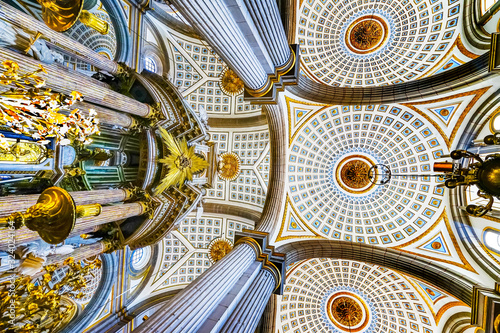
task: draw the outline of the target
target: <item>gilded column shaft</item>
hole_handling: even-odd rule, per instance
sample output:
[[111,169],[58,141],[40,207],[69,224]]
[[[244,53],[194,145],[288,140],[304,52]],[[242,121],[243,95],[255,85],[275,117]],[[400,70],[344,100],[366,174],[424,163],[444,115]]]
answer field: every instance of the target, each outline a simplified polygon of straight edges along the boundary
[[[114,189],[110,190],[77,191],[70,193],[76,205],[84,205],[98,203],[102,205],[117,202],[121,202],[127,199],[130,193],[123,189]],[[0,197],[0,217],[7,216],[15,212],[24,212],[30,207],[36,204],[40,194],[33,194],[31,195],[16,195]]]
[[[77,218],[74,228],[68,237],[80,234],[96,226],[125,219],[131,217],[140,215],[144,213],[144,205],[140,202],[131,203],[111,206],[104,206],[100,215],[80,218]],[[15,238],[16,244],[26,243],[40,239],[38,233],[27,228],[23,227],[15,232]],[[6,246],[11,238],[11,236],[8,231],[3,231],[0,235],[0,246]]]
[[87,101],[107,107],[115,109],[142,117],[144,117],[150,114],[150,107],[146,104],[140,102],[110,89],[108,85],[96,80],[76,71],[63,68],[55,64],[45,64],[32,58],[4,48],[0,48],[0,62],[7,60],[11,60],[21,65],[21,71],[35,71],[39,69],[41,64],[46,70],[47,74],[43,73],[42,77],[46,80],[47,86],[55,91],[69,95],[73,91],[79,91]]
[[52,44],[53,44],[60,50],[68,55],[88,63],[98,68],[113,74],[117,72],[118,66],[115,62],[101,55],[89,48],[77,42],[73,39],[61,33],[52,30],[42,21],[38,20],[32,16],[24,13],[8,5],[4,2],[0,0],[0,19],[4,20],[20,28],[18,33],[26,32],[27,38],[29,38],[30,33],[33,37],[38,32],[42,33],[42,38],[47,40]]
[[176,7],[181,13],[203,36],[224,60],[238,75],[250,89],[257,90],[265,86],[267,79],[267,75],[265,71],[244,36],[238,25],[225,4],[222,0],[201,1],[183,0],[172,0]]
[[136,329],[137,333],[154,332],[168,332],[172,333],[189,332],[196,332],[200,326],[209,316],[221,301],[233,287],[248,268],[256,260],[256,252],[254,248],[248,244],[244,243],[236,245],[232,251],[208,270],[206,271],[179,293],[169,302],[163,306],[152,316]]
[[246,333],[254,333],[269,299],[275,287],[275,280],[272,274],[266,270],[261,270],[249,289],[245,295],[240,301],[226,322],[222,329],[223,332]]

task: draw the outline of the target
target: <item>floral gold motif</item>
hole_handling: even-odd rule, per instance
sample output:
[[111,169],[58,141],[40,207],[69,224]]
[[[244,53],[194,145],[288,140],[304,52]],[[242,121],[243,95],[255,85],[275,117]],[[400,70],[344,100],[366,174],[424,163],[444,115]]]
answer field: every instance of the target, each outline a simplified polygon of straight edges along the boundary
[[223,92],[225,94],[230,96],[234,96],[238,95],[242,93],[244,89],[244,83],[237,75],[232,69],[226,68],[221,74],[220,88]]
[[216,238],[209,246],[209,258],[212,263],[214,263],[220,260],[227,254],[231,251],[233,247],[231,243],[227,239],[223,238]]
[[352,23],[348,28],[346,32],[345,41],[348,48],[353,52],[359,54],[364,54],[373,52],[380,48],[385,42],[388,36],[388,27],[386,23],[382,18],[375,15],[367,15],[359,18]]
[[365,187],[370,183],[368,176],[368,174],[370,167],[366,162],[359,160],[352,160],[344,164],[341,170],[340,176],[345,185],[351,188],[357,189]]
[[235,153],[231,152],[227,152],[220,155],[220,160],[218,164],[218,172],[221,179],[230,181],[235,180],[239,176],[240,172],[240,168],[241,162],[239,158]]

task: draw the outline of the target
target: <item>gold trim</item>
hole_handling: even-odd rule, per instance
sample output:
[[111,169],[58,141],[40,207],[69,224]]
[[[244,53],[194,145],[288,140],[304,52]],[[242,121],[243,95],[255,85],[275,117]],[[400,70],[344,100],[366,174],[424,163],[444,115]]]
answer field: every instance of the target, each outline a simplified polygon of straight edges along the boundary
[[[403,252],[415,255],[416,254],[421,257],[450,264],[472,272],[478,274],[473,267],[469,264],[467,260],[461,251],[460,247],[455,237],[447,216],[445,207],[442,213],[436,220],[432,226],[419,236],[410,241],[400,245],[392,247]],[[403,248],[421,240],[431,232],[443,220],[447,230],[456,252],[462,262],[462,264],[456,262],[435,257],[436,256],[429,256],[412,251],[404,249]]]
[[356,158],[365,160],[372,166],[376,165],[375,164],[375,163],[367,157],[366,157],[362,155],[352,155],[346,157],[339,162],[336,170],[335,171],[335,177],[338,184],[342,189],[350,193],[355,194],[361,194],[365,193],[369,191],[375,186],[375,182],[367,181],[372,184],[370,186],[366,185],[365,188],[363,189],[358,190],[354,190],[346,186],[344,182],[340,180],[342,178],[339,174],[341,173],[342,169],[349,160],[355,160]]
[[281,273],[275,265],[270,261],[267,260],[265,261],[263,269],[265,269],[271,272],[271,273],[274,277],[275,278],[276,286],[274,290],[276,290],[281,286],[282,276],[281,278]]
[[461,40],[461,37],[459,33],[453,44],[443,57],[442,56],[440,61],[429,70],[423,75],[418,78],[419,79],[430,76],[434,75],[436,71],[434,70],[438,67],[442,67],[443,63],[451,59],[452,58],[454,58],[463,64],[464,63],[463,61],[459,59],[454,55],[450,58],[447,57],[454,51],[455,45],[461,53],[467,57],[473,59],[474,59],[480,56],[471,52],[466,48]]
[[[490,131],[492,134],[496,134],[498,132],[494,131],[493,124],[494,121],[496,117],[500,117],[500,107],[498,107],[490,116],[486,121],[487,123],[489,120],[489,127]],[[484,125],[483,126],[484,128]]]
[[[313,230],[305,223],[304,222],[296,212],[295,209],[291,203],[288,194],[287,194],[284,212],[284,214],[281,225],[280,230],[277,236],[276,241],[277,242],[290,239],[299,239],[303,238],[316,239],[329,239],[325,237],[320,235]],[[285,225],[287,221],[287,214],[288,206],[290,206],[295,215],[307,229],[311,232],[316,236],[301,235],[297,236],[296,235],[292,236],[286,236],[282,237],[283,230]]]
[[256,255],[256,259],[257,257],[258,259],[263,252],[259,243],[254,239],[246,236],[241,238],[235,243],[233,248],[236,248],[237,245],[242,244],[247,244],[251,246],[254,250]]
[[271,90],[275,83],[279,82],[281,77],[282,76],[288,73],[288,71],[294,66],[290,66],[295,63],[296,59],[296,55],[293,49],[289,46],[291,52],[291,56],[288,62],[281,66],[276,68],[274,74],[268,74],[267,82],[263,87],[255,90],[247,88],[246,89],[247,92],[254,97],[261,97],[267,94]]
[[[288,113],[289,136],[289,146],[291,145],[296,136],[298,131],[302,129],[305,125],[313,116],[322,111],[330,107],[333,107],[333,105],[323,104],[311,103],[293,99],[288,97],[289,96],[285,96],[285,100],[287,105]],[[294,103],[299,104],[311,106],[321,106],[321,108],[314,112],[306,118],[302,120],[300,126],[296,128],[292,136],[292,130],[291,125],[292,127],[291,118],[291,108],[290,103]]]
[[[493,86],[490,86],[471,91],[457,94],[446,97],[436,99],[417,102],[407,103],[399,103],[417,113],[431,123],[438,131],[444,140],[449,150],[460,126],[470,110],[483,95],[483,94]],[[455,125],[449,138],[447,136],[441,128],[436,122],[423,112],[415,107],[415,105],[425,105],[445,101],[471,95],[476,95],[468,104],[464,110],[461,114]]]
[[[370,317],[370,312],[368,307],[363,299],[357,295],[353,293],[349,292],[339,292],[330,296],[330,297],[327,303],[327,313],[330,320],[334,325],[342,331],[344,331],[348,328],[350,332],[358,332],[364,329],[368,325]],[[333,314],[331,312],[331,303],[336,299],[342,296],[347,296],[356,299],[363,306],[365,313],[365,318],[358,328],[351,328],[340,324],[337,320],[333,318]]]

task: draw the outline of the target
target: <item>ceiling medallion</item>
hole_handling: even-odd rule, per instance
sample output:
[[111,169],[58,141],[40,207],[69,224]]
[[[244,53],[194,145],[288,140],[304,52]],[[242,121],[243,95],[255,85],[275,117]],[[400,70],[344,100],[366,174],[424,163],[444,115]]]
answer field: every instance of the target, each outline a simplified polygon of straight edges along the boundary
[[371,168],[375,163],[365,156],[361,155],[352,155],[345,158],[338,163],[335,175],[337,184],[344,190],[350,193],[357,194],[365,193],[373,188],[376,183],[371,181],[368,176]]
[[235,153],[231,152],[227,152],[220,155],[220,159],[218,163],[218,173],[220,178],[224,180],[231,181],[236,179],[239,175],[241,170],[240,165],[241,167],[241,162],[239,158]]
[[342,331],[358,332],[364,329],[369,324],[369,310],[367,305],[363,299],[353,293],[347,292],[340,292],[332,295],[327,303],[327,312],[329,318],[334,325]]
[[352,22],[346,31],[345,42],[348,48],[353,52],[357,54],[365,54],[374,52],[384,45],[389,35],[388,26],[384,19],[376,15],[365,15]]
[[233,246],[231,242],[225,238],[216,238],[210,243],[208,247],[209,253],[208,252],[209,260],[210,260],[212,264],[220,260],[227,254],[232,250]]
[[240,95],[244,89],[244,85],[243,81],[239,78],[235,72],[227,67],[220,73],[220,81],[219,85],[222,92],[227,95],[232,96]]

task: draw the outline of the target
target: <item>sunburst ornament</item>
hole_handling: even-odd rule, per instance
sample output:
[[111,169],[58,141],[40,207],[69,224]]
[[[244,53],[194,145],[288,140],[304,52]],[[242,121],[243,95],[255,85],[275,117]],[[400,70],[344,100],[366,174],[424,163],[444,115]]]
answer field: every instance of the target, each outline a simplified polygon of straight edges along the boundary
[[177,185],[182,186],[186,180],[192,181],[193,175],[202,171],[208,167],[208,162],[204,159],[196,154],[194,150],[195,146],[189,146],[185,138],[179,140],[175,138],[163,128],[159,128],[160,135],[168,149],[170,154],[167,157],[157,160],[162,163],[168,166],[168,174],[163,178],[153,193],[156,195],[162,192],[169,187]]
[[220,260],[233,249],[233,244],[228,239],[224,238],[217,238],[213,240],[212,241],[208,247],[209,252],[208,255],[210,260],[212,264]]
[[220,159],[218,163],[218,166],[217,170],[220,178],[224,180],[231,181],[236,179],[239,175],[241,170],[240,165],[241,167],[241,162],[239,158],[235,153],[231,152],[227,152],[220,155]]
[[234,71],[227,67],[220,73],[220,82],[219,86],[223,93],[230,96],[234,96],[239,95],[243,93],[244,87],[244,83],[237,75]]

